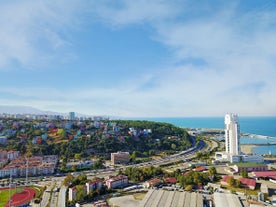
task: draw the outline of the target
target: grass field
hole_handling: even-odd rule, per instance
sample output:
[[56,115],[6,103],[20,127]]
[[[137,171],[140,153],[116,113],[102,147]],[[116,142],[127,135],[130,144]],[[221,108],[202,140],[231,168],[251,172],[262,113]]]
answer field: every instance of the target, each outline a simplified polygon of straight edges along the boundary
[[[9,189],[4,189],[6,190],[0,190],[0,207],[2,207],[6,205],[9,200]],[[21,192],[23,190],[20,188],[15,189],[17,190],[13,189],[12,188],[11,195],[11,196],[15,193]]]

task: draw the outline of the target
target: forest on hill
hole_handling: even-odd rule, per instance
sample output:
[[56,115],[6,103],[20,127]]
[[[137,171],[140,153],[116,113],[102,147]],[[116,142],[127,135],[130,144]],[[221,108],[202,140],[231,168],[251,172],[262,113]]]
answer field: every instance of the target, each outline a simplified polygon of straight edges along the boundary
[[73,158],[76,153],[81,154],[82,157],[93,155],[108,157],[111,152],[122,151],[134,152],[146,156],[150,156],[162,152],[171,154],[189,148],[192,144],[191,138],[185,130],[167,123],[162,123],[146,121],[120,120],[90,121],[45,121],[29,120],[3,119],[0,122],[0,137],[6,138],[6,142],[0,143],[0,149],[13,150],[18,150],[21,154],[30,153],[34,155],[48,155],[53,154],[69,158]]

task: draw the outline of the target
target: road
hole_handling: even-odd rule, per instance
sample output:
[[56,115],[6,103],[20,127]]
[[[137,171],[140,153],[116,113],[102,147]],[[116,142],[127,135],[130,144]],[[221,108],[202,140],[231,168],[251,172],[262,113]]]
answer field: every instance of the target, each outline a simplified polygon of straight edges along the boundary
[[[124,169],[128,167],[142,167],[151,165],[156,166],[164,165],[167,164],[180,161],[183,160],[188,160],[194,158],[197,151],[204,150],[211,150],[209,149],[215,147],[215,144],[211,147],[206,145],[205,141],[200,141],[198,145],[196,147],[195,144],[195,140],[193,143],[193,147],[185,151],[172,155],[154,160],[148,162],[137,164],[123,166],[123,167],[115,169],[105,169],[99,170],[96,172],[86,171],[88,172],[81,172],[87,174],[88,178],[92,178],[96,176],[107,177],[111,175],[116,175],[120,169]],[[62,185],[63,179],[64,181],[65,176],[61,176],[63,177],[53,177],[52,176],[51,181],[49,186],[47,186],[47,190],[44,193],[42,198],[41,205],[37,206],[45,207],[49,204],[50,204],[51,207],[59,206],[60,207],[65,207],[66,205],[66,197],[67,187]],[[51,192],[52,190],[52,195],[50,203],[49,202],[50,196],[51,196]],[[58,187],[60,190],[55,191]]]
[[46,189],[44,192],[43,196],[42,197],[41,204],[38,206],[45,207],[48,205],[50,197],[50,193],[53,186],[52,187],[52,183],[49,187],[48,185]]
[[65,207],[66,205],[66,195],[67,187],[63,185],[62,185],[59,192],[58,199],[58,204],[57,206],[61,207]]

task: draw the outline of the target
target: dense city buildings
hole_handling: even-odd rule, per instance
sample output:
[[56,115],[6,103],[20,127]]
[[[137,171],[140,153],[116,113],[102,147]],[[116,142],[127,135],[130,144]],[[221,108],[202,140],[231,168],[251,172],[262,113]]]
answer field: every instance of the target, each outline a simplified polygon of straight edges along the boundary
[[[0,118],[1,118],[8,119],[6,118],[14,119],[18,119],[37,120],[43,120],[47,121],[54,120],[58,121],[61,120],[66,120],[70,119],[70,113],[66,115],[64,114],[55,114],[57,115],[49,114],[14,114],[4,113],[0,114]],[[90,121],[97,120],[97,121],[104,120],[109,120],[109,117],[105,116],[78,116],[74,115],[75,118],[72,120],[92,120]],[[74,111],[73,113],[75,113]]]
[[22,177],[27,175],[30,176],[35,176],[53,174],[57,163],[58,159],[57,155],[49,155],[47,156],[36,156],[28,157],[20,156],[15,158],[7,165],[1,169],[0,170],[0,178],[12,176],[15,177]]
[[124,152],[118,151],[120,152],[112,153],[111,154],[111,165],[120,164],[124,164],[128,163],[130,159],[130,155],[129,152]]

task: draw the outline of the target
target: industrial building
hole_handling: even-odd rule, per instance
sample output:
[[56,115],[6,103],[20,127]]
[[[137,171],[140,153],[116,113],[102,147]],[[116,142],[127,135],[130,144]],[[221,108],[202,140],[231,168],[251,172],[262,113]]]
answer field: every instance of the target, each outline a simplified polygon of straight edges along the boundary
[[242,203],[238,196],[234,194],[228,194],[215,192],[214,195],[214,200],[215,206],[222,207],[243,207]]
[[203,198],[202,194],[197,193],[193,192],[194,193],[186,192],[161,190],[156,190],[150,189],[140,204],[139,207],[169,207],[167,206],[174,207],[188,207],[192,206],[199,207],[203,207]]

